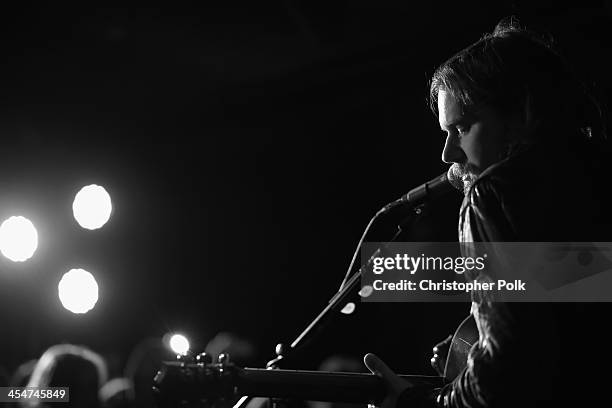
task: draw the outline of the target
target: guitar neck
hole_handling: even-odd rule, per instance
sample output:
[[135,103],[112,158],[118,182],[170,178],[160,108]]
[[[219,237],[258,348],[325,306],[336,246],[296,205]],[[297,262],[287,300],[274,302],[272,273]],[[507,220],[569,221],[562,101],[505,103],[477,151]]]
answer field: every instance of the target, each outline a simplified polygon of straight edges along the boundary
[[[321,401],[355,403],[365,403],[381,401],[385,394],[384,384],[380,378],[371,374],[292,370],[274,370],[245,368],[235,371],[235,384],[239,395],[248,395],[254,397],[290,398]],[[444,383],[444,378],[435,376],[404,376],[400,376],[409,380],[417,386],[441,387]]]

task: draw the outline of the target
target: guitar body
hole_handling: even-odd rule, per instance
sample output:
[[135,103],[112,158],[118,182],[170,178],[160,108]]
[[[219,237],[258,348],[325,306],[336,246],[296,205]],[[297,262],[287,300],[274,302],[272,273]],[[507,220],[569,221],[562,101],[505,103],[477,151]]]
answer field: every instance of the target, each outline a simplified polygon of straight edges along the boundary
[[476,323],[472,315],[470,315],[460,324],[453,336],[447,357],[444,372],[444,377],[447,381],[451,381],[459,375],[466,366],[468,354],[473,345],[478,341],[479,335]]

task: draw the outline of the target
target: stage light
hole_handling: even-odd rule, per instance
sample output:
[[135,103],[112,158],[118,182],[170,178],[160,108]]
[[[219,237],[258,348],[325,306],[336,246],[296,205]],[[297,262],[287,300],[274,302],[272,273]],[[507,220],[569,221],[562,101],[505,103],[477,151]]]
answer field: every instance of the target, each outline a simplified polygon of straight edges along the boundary
[[183,335],[179,334],[175,334],[171,336],[169,341],[169,345],[173,352],[184,355],[189,351],[190,345],[188,339]]
[[72,269],[64,274],[58,285],[58,290],[59,298],[64,308],[76,314],[83,314],[93,309],[98,299],[98,285],[92,274],[82,269]]
[[81,227],[92,230],[100,228],[109,220],[112,209],[112,205],[110,196],[106,190],[101,186],[93,184],[83,187],[76,195],[72,205],[74,217]]
[[12,216],[4,221],[0,226],[0,252],[6,257],[12,261],[17,262],[22,262],[32,257],[38,246],[38,234],[32,222],[26,218],[21,216]]

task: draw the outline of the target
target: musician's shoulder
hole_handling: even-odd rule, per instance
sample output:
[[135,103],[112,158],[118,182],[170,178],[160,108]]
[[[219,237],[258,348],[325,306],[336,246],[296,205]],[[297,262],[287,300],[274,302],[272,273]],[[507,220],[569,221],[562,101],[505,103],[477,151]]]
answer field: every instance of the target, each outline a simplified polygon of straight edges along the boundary
[[545,180],[551,178],[552,174],[548,175],[550,168],[541,159],[541,155],[537,146],[522,146],[507,157],[493,164],[484,170],[475,180],[469,191],[470,201],[475,202],[487,198],[495,197],[500,200],[506,200],[515,197],[524,197],[526,193],[533,194],[545,184]]

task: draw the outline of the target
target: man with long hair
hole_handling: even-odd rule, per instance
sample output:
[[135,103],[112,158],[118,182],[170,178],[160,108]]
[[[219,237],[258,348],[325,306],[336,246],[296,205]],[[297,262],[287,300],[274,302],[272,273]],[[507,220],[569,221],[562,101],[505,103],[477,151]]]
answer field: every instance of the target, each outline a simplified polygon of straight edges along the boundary
[[[460,210],[459,242],[549,242],[610,241],[612,203],[604,190],[608,176],[605,162],[608,158],[602,110],[589,91],[576,77],[566,62],[547,40],[519,26],[515,18],[500,22],[493,32],[453,56],[437,69],[431,81],[431,103],[445,137],[442,160],[452,166],[452,183],[466,194]],[[602,306],[573,303],[502,303],[473,293],[472,314],[477,324],[479,339],[470,351],[465,368],[455,380],[441,389],[420,389],[396,376],[382,361],[372,354],[365,355],[365,363],[372,372],[383,377],[389,389],[383,407],[546,407],[583,401],[602,401],[606,399],[603,389],[592,382],[597,372],[603,373],[586,353],[592,347],[593,337],[602,323]]]

